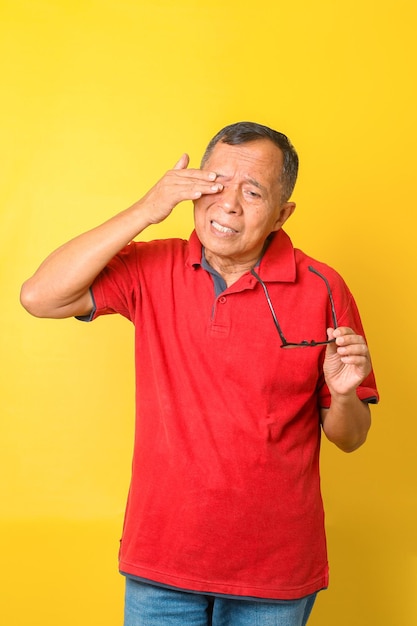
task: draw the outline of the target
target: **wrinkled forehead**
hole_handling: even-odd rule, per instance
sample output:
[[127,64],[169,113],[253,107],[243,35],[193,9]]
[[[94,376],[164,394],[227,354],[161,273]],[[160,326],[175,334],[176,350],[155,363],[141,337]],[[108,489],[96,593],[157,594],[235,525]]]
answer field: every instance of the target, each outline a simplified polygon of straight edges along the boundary
[[266,139],[262,139],[235,145],[231,145],[223,142],[218,142],[204,164],[202,169],[214,171],[222,182],[232,181],[237,182],[247,181],[259,187],[275,186],[281,179],[283,163],[283,155],[281,150],[272,142]]

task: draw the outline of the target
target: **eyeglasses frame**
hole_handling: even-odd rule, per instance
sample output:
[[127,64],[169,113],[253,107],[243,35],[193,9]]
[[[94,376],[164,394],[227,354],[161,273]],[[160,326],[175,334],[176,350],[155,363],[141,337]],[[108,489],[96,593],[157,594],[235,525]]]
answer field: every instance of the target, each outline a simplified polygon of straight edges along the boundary
[[[335,339],[328,339],[324,341],[306,340],[299,342],[288,342],[283,332],[279,323],[266,285],[257,273],[253,267],[250,272],[260,284],[262,287],[266,297],[267,303],[271,313],[274,324],[277,330],[282,343],[281,343],[280,347],[285,349],[290,348],[297,348],[314,347],[327,345],[335,342]],[[338,325],[334,301],[330,285],[326,277],[312,266],[308,265],[308,270],[322,279],[325,283],[331,307],[332,319],[335,330],[338,326]]]

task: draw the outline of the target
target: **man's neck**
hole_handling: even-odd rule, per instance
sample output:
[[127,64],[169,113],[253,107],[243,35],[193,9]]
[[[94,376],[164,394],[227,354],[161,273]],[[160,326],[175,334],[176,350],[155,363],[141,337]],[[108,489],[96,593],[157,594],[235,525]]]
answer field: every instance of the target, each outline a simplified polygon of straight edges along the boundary
[[221,275],[228,287],[238,281],[244,274],[248,273],[251,269],[257,265],[262,257],[267,246],[267,243],[260,253],[241,261],[234,260],[233,258],[224,258],[212,253],[206,249],[204,250],[206,262]]

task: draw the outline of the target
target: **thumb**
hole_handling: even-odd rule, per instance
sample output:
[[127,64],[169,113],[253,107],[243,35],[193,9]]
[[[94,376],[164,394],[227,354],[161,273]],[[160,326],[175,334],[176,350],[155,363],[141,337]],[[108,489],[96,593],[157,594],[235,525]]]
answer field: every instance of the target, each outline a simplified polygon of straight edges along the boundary
[[186,169],[189,163],[189,156],[188,154],[184,153],[179,160],[174,166],[173,169],[176,170],[182,169]]
[[327,345],[327,349],[326,351],[328,355],[336,353],[337,349],[337,347],[335,343],[334,329],[332,328],[327,328],[327,336],[328,340],[333,342]]

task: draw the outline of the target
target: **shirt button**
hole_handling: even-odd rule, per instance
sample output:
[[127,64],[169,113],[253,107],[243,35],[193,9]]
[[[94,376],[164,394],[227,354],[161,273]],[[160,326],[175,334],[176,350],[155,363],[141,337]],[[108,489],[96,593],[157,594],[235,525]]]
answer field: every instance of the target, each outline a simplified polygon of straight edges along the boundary
[[225,296],[220,296],[219,298],[219,302],[222,303],[226,303],[227,299]]

